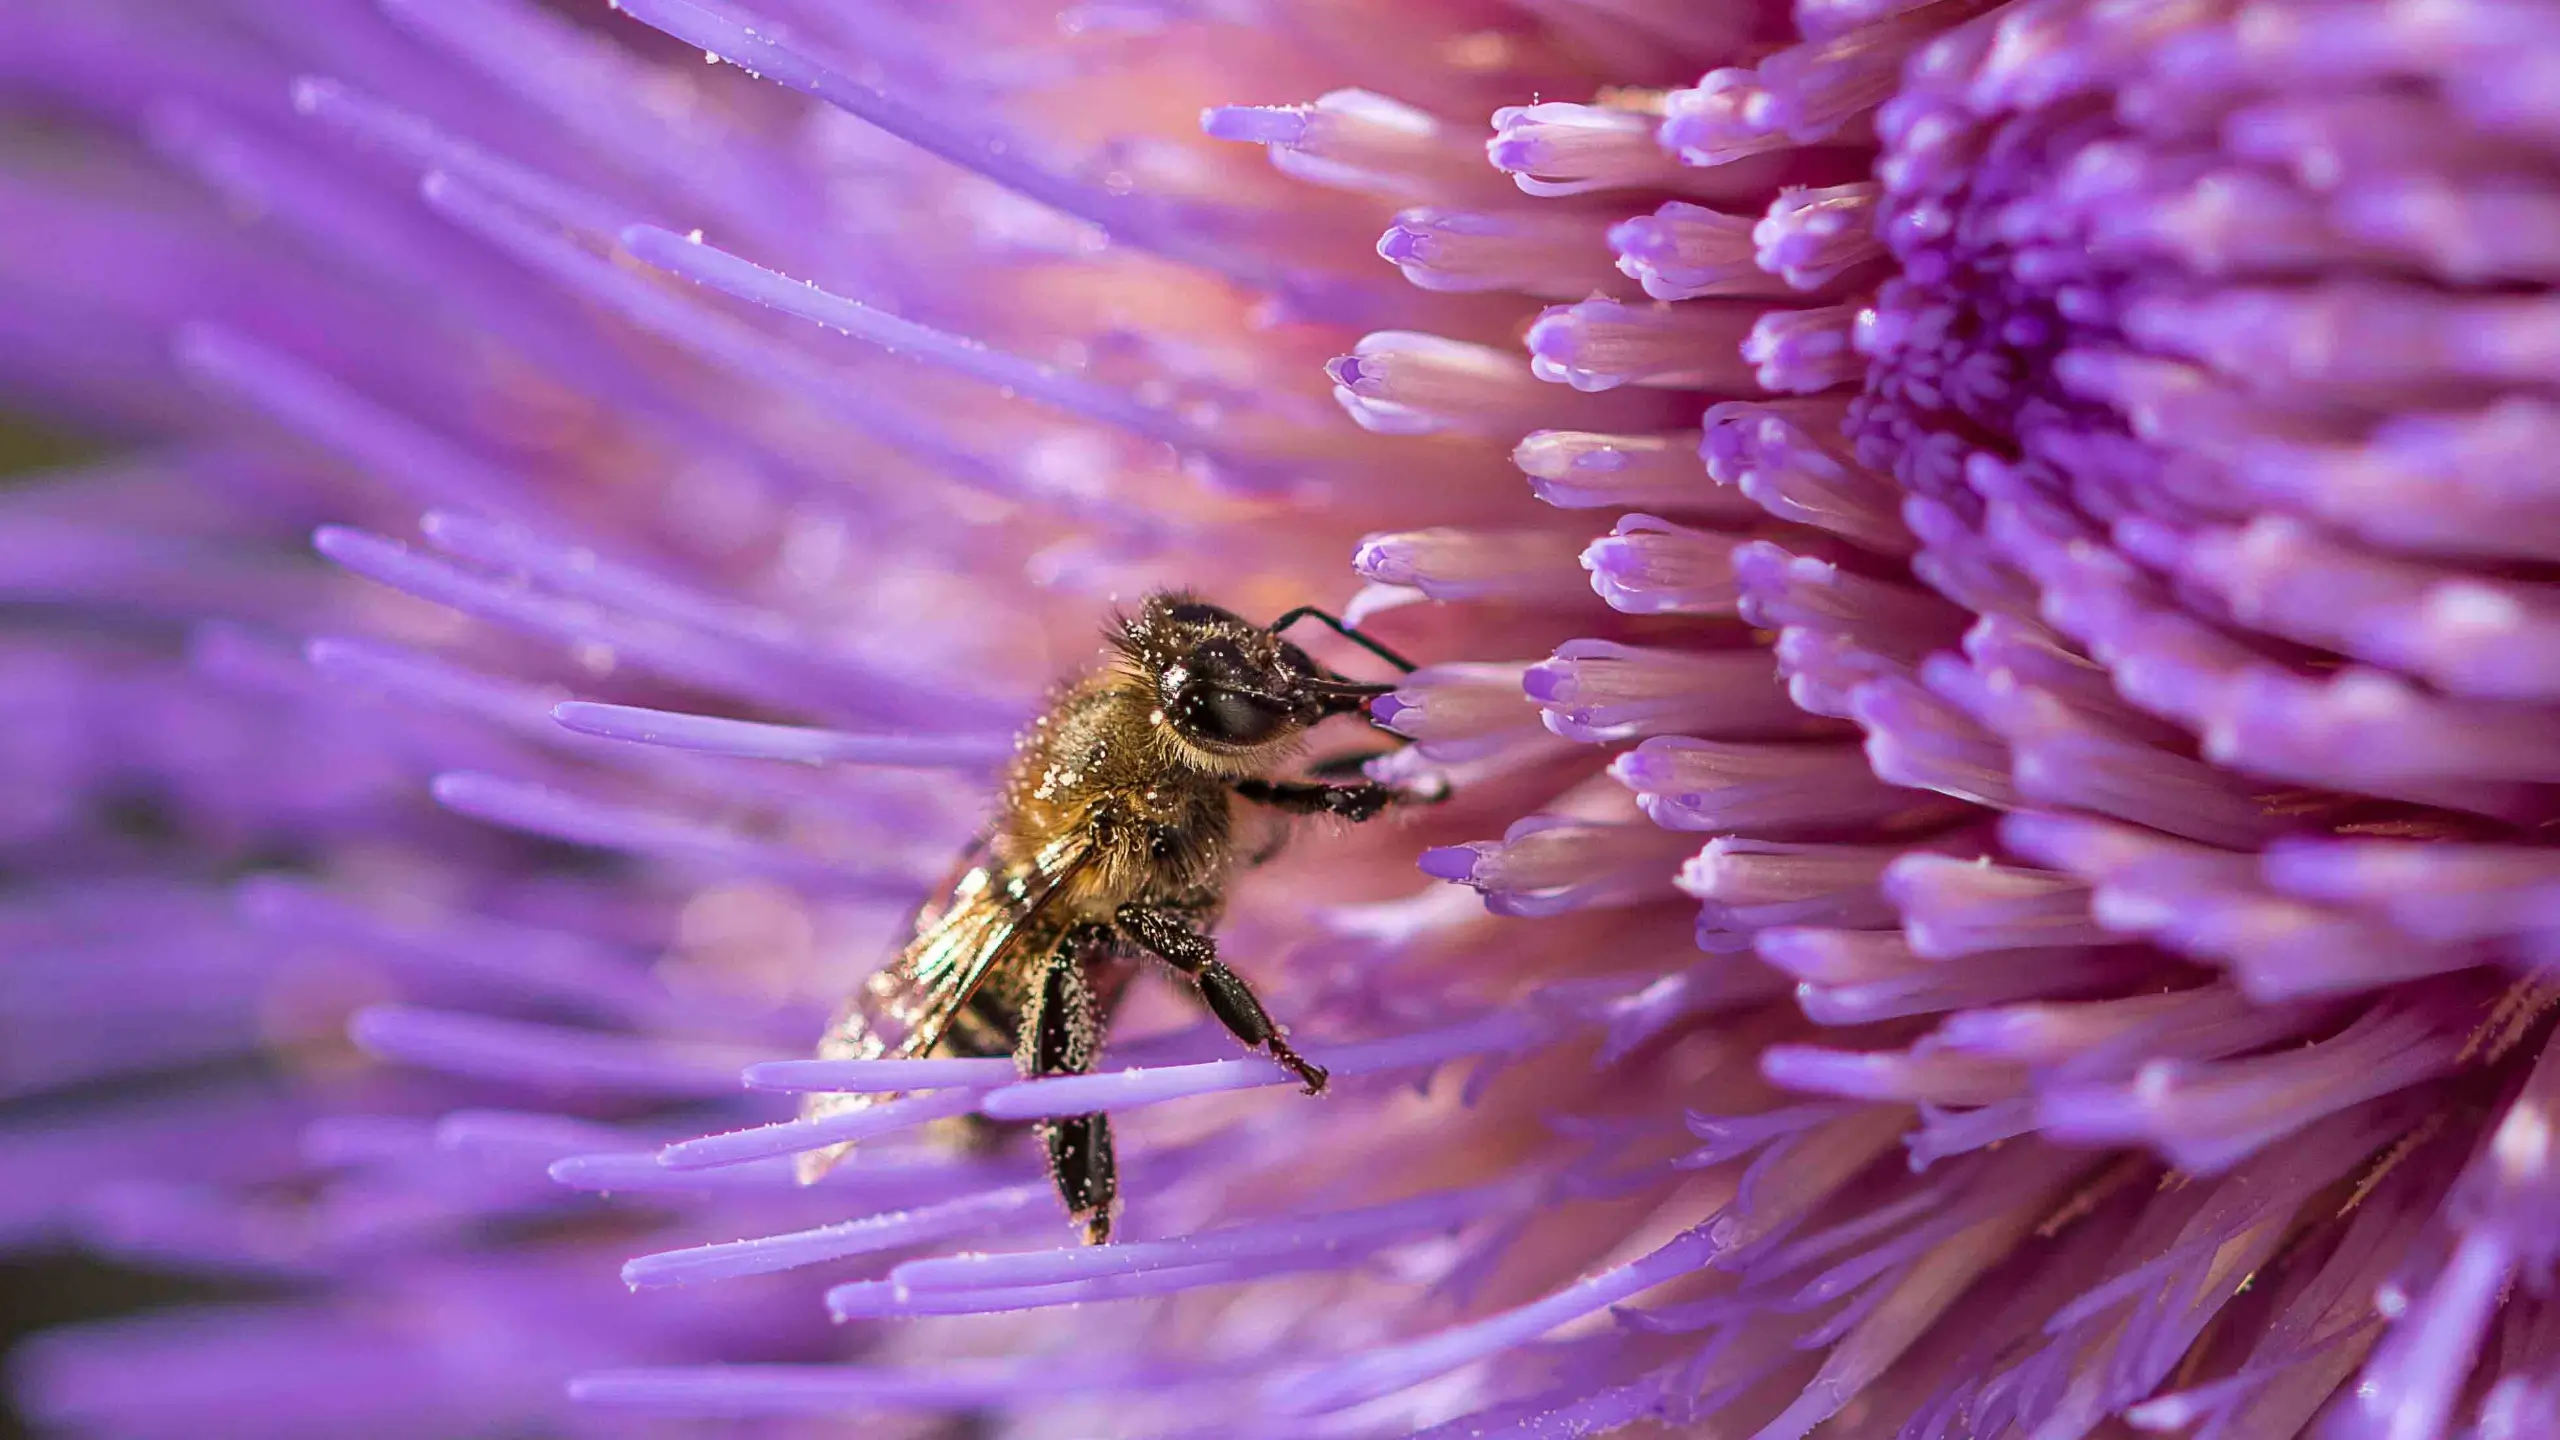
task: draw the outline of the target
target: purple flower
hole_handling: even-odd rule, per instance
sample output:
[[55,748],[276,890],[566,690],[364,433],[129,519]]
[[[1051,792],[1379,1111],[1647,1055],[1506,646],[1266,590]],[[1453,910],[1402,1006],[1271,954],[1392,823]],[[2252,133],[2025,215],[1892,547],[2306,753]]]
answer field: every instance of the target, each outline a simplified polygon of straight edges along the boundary
[[[944,3],[41,0],[7,36],[0,395],[95,455],[0,491],[15,622],[0,645],[0,864],[0,1238],[209,1281],[228,1298],[39,1334],[11,1362],[38,1424],[98,1436],[833,1433],[1198,1437],[1571,1436],[1638,1423],[1731,1436],[2512,1438],[2560,1431],[2551,1039],[2560,503],[2551,498],[2553,18],[2528,5],[1688,4]],[[810,1061],[820,1018],[875,965],[965,838],[1042,685],[1088,658],[1111,600],[1177,583],[1255,615],[1326,602],[1431,663],[1375,708],[1409,742],[1370,773],[1452,791],[1428,813],[1306,836],[1240,886],[1219,939],[1336,1084],[1312,1101],[1161,987],[1141,986],[1098,1074],[1024,1081],[1003,1060]],[[933,1122],[1113,1113],[1129,1206],[1111,1246],[1080,1248],[1028,1150],[944,1147]],[[802,1188],[792,1156],[852,1143],[848,1162]],[[794,1120],[803,1092],[897,1097]]]

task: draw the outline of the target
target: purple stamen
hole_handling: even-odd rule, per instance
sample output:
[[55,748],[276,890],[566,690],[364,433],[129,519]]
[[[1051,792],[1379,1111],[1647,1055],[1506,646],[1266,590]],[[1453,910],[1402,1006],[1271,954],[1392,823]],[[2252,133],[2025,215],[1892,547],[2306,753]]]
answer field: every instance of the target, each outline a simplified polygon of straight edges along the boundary
[[1054,1204],[1051,1184],[1043,1180],[973,1193],[942,1203],[803,1231],[640,1256],[623,1265],[622,1279],[635,1289],[693,1284],[775,1272],[881,1251],[937,1242],[997,1225]]
[[895,1281],[866,1281],[833,1287],[827,1294],[828,1309],[837,1320],[891,1319],[933,1315],[990,1314],[1182,1292],[1213,1286],[1336,1268],[1345,1256],[1331,1253],[1186,1265],[1134,1274],[1104,1275],[1056,1284],[947,1290],[915,1290]]
[[347,458],[366,474],[397,484],[411,502],[423,505],[454,505],[491,513],[523,513],[534,506],[528,487],[468,453],[445,436],[364,397],[319,370],[226,328],[207,324],[182,328],[175,340],[176,360],[185,371],[217,390],[254,406],[291,430]]
[[867,1413],[883,1408],[969,1411],[1047,1395],[1080,1396],[1131,1393],[1156,1397],[1187,1390],[1210,1391],[1234,1384],[1232,1376],[1211,1372],[1084,1361],[1063,1377],[1053,1364],[989,1363],[935,1367],[828,1365],[733,1365],[602,1371],[581,1376],[569,1386],[572,1400],[675,1414],[733,1417]]
[[847,1093],[896,1093],[953,1086],[990,1087],[1004,1084],[1018,1073],[1010,1059],[806,1060],[771,1061],[749,1067],[742,1076],[746,1088],[790,1092]]
[[576,1029],[462,1013],[383,1005],[360,1010],[349,1026],[354,1042],[379,1057],[444,1073],[518,1084],[553,1093],[623,1095],[675,1100],[723,1099],[738,1093],[734,1075],[747,1058],[737,1050],[639,1035]]
[[[1254,1057],[1145,1069],[1129,1069],[1079,1076],[1027,1080],[993,1089],[984,1096],[979,1111],[995,1119],[1024,1120],[1123,1110],[1206,1094],[1300,1083],[1295,1073],[1270,1060]],[[1496,1011],[1474,1019],[1388,1039],[1329,1046],[1301,1046],[1302,1054],[1338,1079],[1435,1066],[1463,1057],[1524,1052],[1551,1038],[1551,1032],[1534,1018],[1509,1011]]]
[[427,119],[371,97],[337,79],[306,76],[294,81],[291,94],[295,110],[370,147],[387,152],[420,173],[444,172],[510,204],[600,238],[613,237],[635,217],[630,206],[561,181],[448,134]]
[[1290,1376],[1272,1386],[1269,1400],[1294,1415],[1315,1415],[1342,1409],[1446,1373],[1531,1340],[1567,1322],[1629,1300],[1656,1285],[1705,1267],[1719,1247],[1702,1232],[1691,1230],[1641,1258],[1580,1281],[1538,1301],[1421,1339],[1373,1349],[1361,1355]]
[[913,895],[928,883],[916,872],[833,862],[812,853],[754,840],[725,830],[553,788],[475,772],[446,772],[435,777],[430,787],[437,802],[450,810],[508,829],[577,845],[632,852],[688,863],[771,875],[848,893],[893,896]]
[[624,249],[639,260],[721,292],[798,317],[897,354],[910,354],[984,383],[1184,449],[1216,452],[1218,444],[1183,417],[1145,404],[1126,393],[993,348],[978,340],[939,331],[761,267],[701,241],[653,226],[626,227],[619,238]]
[[571,700],[554,706],[552,716],[565,728],[582,734],[701,753],[809,764],[849,764],[934,769],[984,769],[1011,754],[1013,745],[1009,737],[927,736],[865,734],[739,721],[710,716]]
[[1286,1257],[1341,1248],[1401,1243],[1430,1233],[1454,1229],[1521,1204],[1528,1198],[1521,1183],[1509,1183],[1441,1192],[1381,1205],[1280,1221],[1245,1224],[1167,1240],[990,1255],[974,1255],[910,1261],[892,1271],[893,1282],[913,1290],[976,1290],[1055,1284],[1230,1261]]
[[[905,1097],[870,1106],[846,1110],[817,1119],[788,1121],[677,1142],[662,1149],[659,1163],[680,1170],[726,1166],[848,1144],[936,1120],[969,1113],[977,1108],[978,1092],[964,1090]],[[734,1091],[737,1081],[732,1073],[729,1087]]]
[[618,0],[621,12],[750,72],[848,112],[939,157],[1060,212],[1093,222],[1119,241],[1230,277],[1256,289],[1290,291],[1290,275],[1229,240],[1245,226],[1245,217],[1198,204],[1084,184],[1040,163],[1020,138],[935,113],[878,81],[845,74],[780,38],[788,29],[737,11],[734,19],[687,0]]

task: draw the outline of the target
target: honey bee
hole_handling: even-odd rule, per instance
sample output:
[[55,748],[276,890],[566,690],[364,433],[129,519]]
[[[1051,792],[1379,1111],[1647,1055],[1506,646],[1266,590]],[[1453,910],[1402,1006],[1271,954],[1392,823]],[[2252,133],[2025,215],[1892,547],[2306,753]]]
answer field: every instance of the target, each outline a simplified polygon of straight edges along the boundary
[[[1063,692],[1019,740],[992,823],[963,857],[946,893],[925,908],[900,955],[844,1006],[819,1045],[820,1059],[1011,1056],[1025,1077],[1087,1073],[1095,1063],[1109,1019],[1140,963],[1149,956],[1179,972],[1229,1033],[1293,1071],[1311,1096],[1324,1090],[1328,1072],[1296,1052],[1246,980],[1221,959],[1212,935],[1238,855],[1238,804],[1364,822],[1398,802],[1436,798],[1368,782],[1274,779],[1315,724],[1357,712],[1395,686],[1359,682],[1323,669],[1281,632],[1314,618],[1406,673],[1412,664],[1320,610],[1300,608],[1263,627],[1185,593],[1158,593],[1113,628],[1106,662]],[[1050,1175],[1089,1244],[1108,1240],[1118,1197],[1109,1117],[1093,1114],[1037,1123]],[[807,1097],[804,1118],[832,1116],[885,1097],[833,1094]],[[814,1181],[842,1156],[843,1145],[803,1155],[800,1178]]]

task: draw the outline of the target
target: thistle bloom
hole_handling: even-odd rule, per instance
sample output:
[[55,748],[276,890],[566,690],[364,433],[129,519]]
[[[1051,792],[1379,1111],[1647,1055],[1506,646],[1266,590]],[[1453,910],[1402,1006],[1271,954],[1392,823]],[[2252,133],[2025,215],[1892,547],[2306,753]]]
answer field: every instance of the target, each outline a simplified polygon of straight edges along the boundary
[[[618,11],[517,0],[58,0],[8,24],[0,385],[98,453],[7,489],[8,968],[0,974],[0,1237],[210,1281],[225,1298],[40,1334],[13,1358],[18,1401],[43,1427],[133,1438],[667,1433],[1554,1437],[1639,1424],[1697,1436],[2514,1438],[2560,1431],[2551,1037],[2560,504],[2550,497],[2556,18],[2520,4],[1678,3],[1672,0],[1074,5],[621,0]],[[1135,997],[1100,1074],[1024,1082],[1003,1061],[810,1062],[817,1022],[903,932],[1048,680],[1087,657],[1109,600],[1176,583],[1256,615],[1326,601],[1430,664],[1379,703],[1378,779],[1450,782],[1447,806],[1301,842],[1241,885],[1219,939],[1337,1084],[1309,1101],[1162,990]],[[1077,1248],[1028,1152],[944,1149],[931,1121],[1114,1112],[1129,1208],[1110,1247]],[[803,1189],[791,1156],[852,1141],[849,1162]],[[899,1097],[796,1121],[799,1093]]]

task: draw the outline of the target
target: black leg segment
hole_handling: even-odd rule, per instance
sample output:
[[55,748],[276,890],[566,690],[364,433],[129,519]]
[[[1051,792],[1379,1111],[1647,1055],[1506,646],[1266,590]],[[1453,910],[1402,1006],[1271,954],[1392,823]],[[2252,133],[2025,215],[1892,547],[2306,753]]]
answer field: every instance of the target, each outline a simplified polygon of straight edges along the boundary
[[[1035,1076],[1088,1073],[1102,1045],[1102,1018],[1080,960],[1091,942],[1101,937],[1080,932],[1067,938],[1044,966],[1023,1019],[1015,1059],[1021,1072]],[[1053,1182],[1072,1217],[1082,1224],[1087,1243],[1100,1244],[1109,1238],[1117,1195],[1116,1162],[1107,1115],[1093,1114],[1040,1121],[1037,1126]]]
[[1097,1113],[1040,1122],[1039,1129],[1052,1179],[1072,1215],[1081,1222],[1086,1244],[1106,1244],[1111,1236],[1117,1192],[1116,1160],[1108,1115]]
[[1234,793],[1251,801],[1298,815],[1326,814],[1340,817],[1357,823],[1371,819],[1400,797],[1389,787],[1369,782],[1338,785],[1246,779],[1234,783]]
[[1264,1050],[1297,1075],[1310,1095],[1323,1092],[1329,1072],[1298,1055],[1281,1034],[1246,981],[1217,958],[1214,942],[1176,911],[1134,904],[1121,907],[1116,916],[1121,931],[1134,943],[1192,977],[1212,1014],[1246,1046]]

